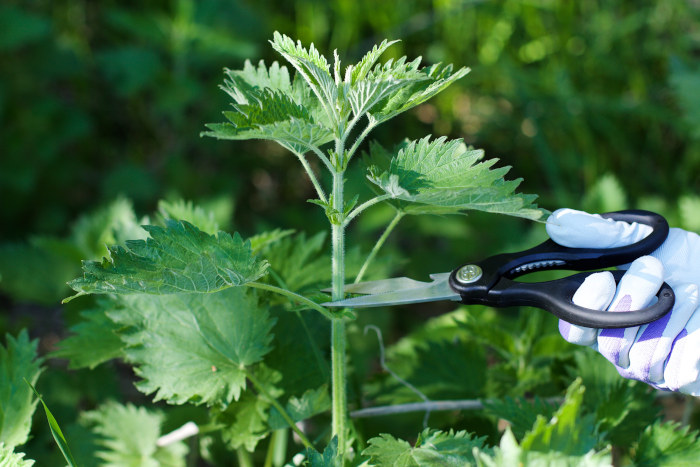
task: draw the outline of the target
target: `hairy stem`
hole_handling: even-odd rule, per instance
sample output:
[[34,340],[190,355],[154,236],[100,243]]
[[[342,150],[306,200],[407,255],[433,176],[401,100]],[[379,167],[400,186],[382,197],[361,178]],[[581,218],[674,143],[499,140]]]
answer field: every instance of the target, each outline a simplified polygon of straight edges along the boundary
[[253,384],[258,393],[264,396],[273,407],[278,410],[283,419],[288,423],[290,427],[298,436],[306,448],[314,449],[313,445],[299,428],[291,417],[284,408],[267,390],[264,386],[250,371],[246,371],[246,376]]
[[327,202],[326,196],[316,176],[305,157],[303,154],[295,152],[295,154],[301,163],[310,179],[316,191],[317,195],[322,202]]
[[397,211],[396,215],[389,224],[376,243],[363,264],[354,282],[358,283],[361,281],[369,266],[395,227],[405,214],[403,211]]
[[244,285],[251,287],[276,293],[284,296],[308,306],[313,309],[319,312],[328,318],[333,319],[334,317],[327,309],[307,298],[301,295],[279,287],[268,284],[257,282],[249,282]]
[[[332,319],[331,340],[332,388],[332,435],[338,437],[338,450],[341,462],[344,457],[346,446],[347,397],[346,392],[346,362],[345,358],[346,346],[345,321],[341,318]],[[343,290],[345,277],[344,264],[344,223],[341,218],[340,222],[332,223],[332,300],[340,300],[344,298]],[[339,171],[333,173],[333,207],[339,212],[343,212],[344,173]],[[343,150],[341,143],[336,149]]]

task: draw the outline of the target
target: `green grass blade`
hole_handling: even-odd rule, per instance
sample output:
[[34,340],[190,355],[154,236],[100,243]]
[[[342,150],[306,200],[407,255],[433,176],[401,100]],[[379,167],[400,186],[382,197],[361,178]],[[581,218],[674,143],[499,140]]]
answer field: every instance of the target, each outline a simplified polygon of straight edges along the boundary
[[40,401],[45,411],[46,417],[52,434],[58,446],[67,462],[70,467],[76,467],[78,466],[73,457],[67,442],[55,418],[47,406],[44,402],[42,397],[31,383],[25,379],[25,381],[30,387]]

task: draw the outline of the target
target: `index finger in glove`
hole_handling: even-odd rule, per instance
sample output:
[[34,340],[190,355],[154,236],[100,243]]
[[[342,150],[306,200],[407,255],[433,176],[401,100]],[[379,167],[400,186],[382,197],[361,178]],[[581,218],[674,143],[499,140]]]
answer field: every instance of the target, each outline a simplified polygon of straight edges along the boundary
[[597,214],[591,214],[581,211],[565,208],[554,211],[546,221],[546,230],[551,239],[560,245],[572,248],[611,248],[629,245],[640,241],[652,232],[653,228],[645,224],[631,223],[604,218]]

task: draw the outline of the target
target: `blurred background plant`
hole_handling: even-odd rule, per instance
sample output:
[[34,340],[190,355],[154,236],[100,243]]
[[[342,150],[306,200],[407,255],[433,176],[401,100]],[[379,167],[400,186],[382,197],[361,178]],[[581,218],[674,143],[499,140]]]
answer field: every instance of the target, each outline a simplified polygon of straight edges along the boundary
[[[380,2],[366,0],[296,1],[182,0],[139,2],[52,0],[5,1],[0,6],[0,324],[3,333],[29,327],[31,337],[40,337],[40,352],[51,350],[81,310],[57,305],[68,293],[65,282],[79,274],[80,259],[101,258],[107,245],[140,235],[134,228],[146,214],[178,218],[194,209],[176,200],[195,200],[222,230],[234,228],[247,236],[276,228],[292,228],[312,234],[324,228],[323,212],[305,202],[314,192],[296,161],[274,145],[263,142],[218,143],[198,136],[205,122],[217,121],[225,98],[217,86],[223,79],[222,67],[241,68],[244,59],[282,60],[266,44],[276,29],[328,53],[336,47],[347,64],[360,58],[369,47],[385,38],[402,40],[388,54],[418,56],[430,63],[442,61],[472,68],[471,74],[429,102],[377,129],[374,137],[387,144],[429,133],[463,139],[513,167],[510,176],[523,178],[522,192],[540,194],[539,204],[549,210],[564,206],[600,211],[637,207],[658,210],[673,224],[700,232],[700,2],[682,1],[451,0]],[[427,383],[424,369],[458,347],[464,359],[490,360],[490,369],[478,367],[478,381],[453,380],[426,392],[442,397],[515,396],[542,390],[542,381],[555,381],[567,362],[556,358],[567,345],[535,342],[544,331],[555,333],[555,323],[549,315],[527,325],[528,333],[515,339],[477,331],[496,319],[490,311],[475,315],[462,309],[457,317],[430,320],[444,340],[414,340],[419,325],[437,312],[415,309],[398,320],[388,310],[360,318],[351,336],[355,379],[372,379],[366,393],[380,401],[406,399],[405,389],[376,372],[377,346],[361,334],[363,323],[380,324],[387,343],[398,342],[388,353],[398,371]],[[544,237],[543,229],[518,220],[478,214],[435,219],[405,218],[385,249],[396,271],[423,278],[426,272],[447,270],[466,258],[527,246]],[[67,419],[76,405],[92,410],[104,394],[143,402],[128,384],[116,385],[99,370],[59,376],[46,371],[38,387],[53,387],[47,397]],[[393,213],[378,206],[350,231],[350,244],[370,246]],[[457,422],[453,413],[445,421],[495,432],[495,424],[479,414]],[[41,457],[40,446],[50,450],[48,431],[35,437],[32,455],[42,465],[56,465]],[[369,434],[382,430],[382,420],[359,427]],[[513,316],[511,337],[522,327]],[[359,191],[363,175],[357,174],[355,182]],[[410,263],[398,260],[410,252]],[[361,402],[359,385],[353,395]],[[86,393],[78,389],[98,385]]]

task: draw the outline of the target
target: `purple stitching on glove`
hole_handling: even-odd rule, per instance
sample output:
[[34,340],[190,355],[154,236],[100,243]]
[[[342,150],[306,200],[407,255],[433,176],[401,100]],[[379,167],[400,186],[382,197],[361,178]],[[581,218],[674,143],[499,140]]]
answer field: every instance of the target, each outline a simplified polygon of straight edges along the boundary
[[[599,334],[599,352],[615,365],[619,362],[620,349],[625,332],[625,328],[618,328],[616,329],[603,329]],[[615,312],[625,312],[631,310],[632,300],[631,295],[625,295],[620,300],[614,310],[609,310]],[[601,343],[600,337],[603,338]]]
[[571,324],[567,322],[560,319],[559,322],[559,331],[561,335],[564,339],[568,341],[570,331],[571,327]]

